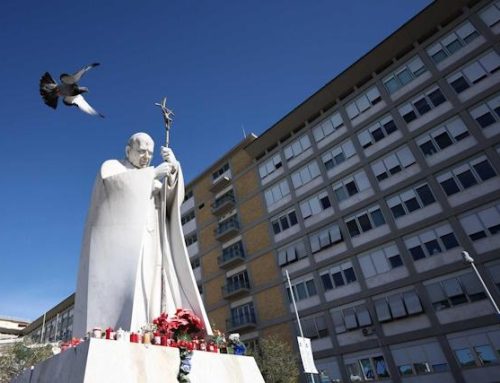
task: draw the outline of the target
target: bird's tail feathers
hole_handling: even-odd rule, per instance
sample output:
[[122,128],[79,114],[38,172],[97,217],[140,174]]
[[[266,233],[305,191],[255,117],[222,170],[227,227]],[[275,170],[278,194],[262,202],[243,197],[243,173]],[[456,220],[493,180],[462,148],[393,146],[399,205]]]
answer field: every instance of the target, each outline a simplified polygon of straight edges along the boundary
[[57,84],[47,71],[40,79],[40,93],[45,103],[49,106],[55,109],[57,108],[58,98],[58,88]]

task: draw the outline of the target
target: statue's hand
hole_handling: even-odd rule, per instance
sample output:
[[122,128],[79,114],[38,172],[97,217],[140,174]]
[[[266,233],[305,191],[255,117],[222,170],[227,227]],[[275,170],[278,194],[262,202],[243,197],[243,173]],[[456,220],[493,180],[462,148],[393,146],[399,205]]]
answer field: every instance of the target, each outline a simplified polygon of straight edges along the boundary
[[175,172],[175,166],[171,163],[167,162],[163,162],[154,169],[155,173],[155,178],[160,180],[166,177],[166,176]]
[[153,185],[152,194],[154,195],[160,192],[161,188],[162,188],[162,184],[159,180],[155,179],[154,178]]
[[177,161],[173,152],[171,148],[169,148],[162,146],[161,149],[161,155],[165,162],[168,162],[172,164],[177,164]]

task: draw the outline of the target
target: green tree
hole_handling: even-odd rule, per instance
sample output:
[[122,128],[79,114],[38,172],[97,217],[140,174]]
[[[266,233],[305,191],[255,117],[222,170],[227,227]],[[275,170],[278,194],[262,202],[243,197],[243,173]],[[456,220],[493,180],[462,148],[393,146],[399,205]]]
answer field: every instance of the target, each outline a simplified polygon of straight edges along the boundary
[[32,345],[25,341],[20,341],[6,346],[2,348],[0,356],[0,383],[7,383],[24,370],[47,359],[53,355],[52,350],[52,346],[48,345]]
[[257,350],[252,350],[257,363],[266,383],[292,383],[298,381],[299,373],[298,360],[289,344],[275,336],[272,336],[260,339]]

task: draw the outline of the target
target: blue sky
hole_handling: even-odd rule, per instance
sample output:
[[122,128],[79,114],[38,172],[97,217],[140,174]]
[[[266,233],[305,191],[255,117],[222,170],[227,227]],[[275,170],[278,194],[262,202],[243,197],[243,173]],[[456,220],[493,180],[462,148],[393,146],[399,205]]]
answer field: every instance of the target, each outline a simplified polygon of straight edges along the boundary
[[[260,134],[381,41],[431,2],[427,0],[390,0],[316,1],[280,0],[259,1],[179,0],[78,2],[29,0],[25,1],[1,1],[0,6],[0,79],[1,130],[0,149],[3,160],[0,186],[0,315],[34,319],[74,291],[82,232],[94,177],[101,163],[108,158],[122,158],[127,138],[136,131],[146,131],[159,143],[165,140],[161,114],[153,104],[166,95],[175,115],[170,144],[182,164],[185,177],[189,181],[242,139],[242,130]],[[84,76],[80,84],[91,88],[86,98],[93,107],[105,115],[105,119],[96,118],[60,104],[56,112],[44,105],[38,93],[38,80],[46,70],[56,78],[63,72],[71,73],[91,62],[102,63]]]

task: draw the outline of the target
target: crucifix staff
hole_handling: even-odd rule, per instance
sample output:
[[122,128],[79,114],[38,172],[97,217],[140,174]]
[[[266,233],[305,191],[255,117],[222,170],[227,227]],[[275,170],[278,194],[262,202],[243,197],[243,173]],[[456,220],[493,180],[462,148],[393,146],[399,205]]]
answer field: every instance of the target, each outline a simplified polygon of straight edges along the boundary
[[162,114],[163,114],[166,133],[166,143],[165,147],[169,148],[169,132],[171,127],[173,123],[173,118],[174,114],[172,110],[168,109],[166,105],[166,97],[164,97],[161,103],[155,103],[155,105],[160,107],[162,110]]

